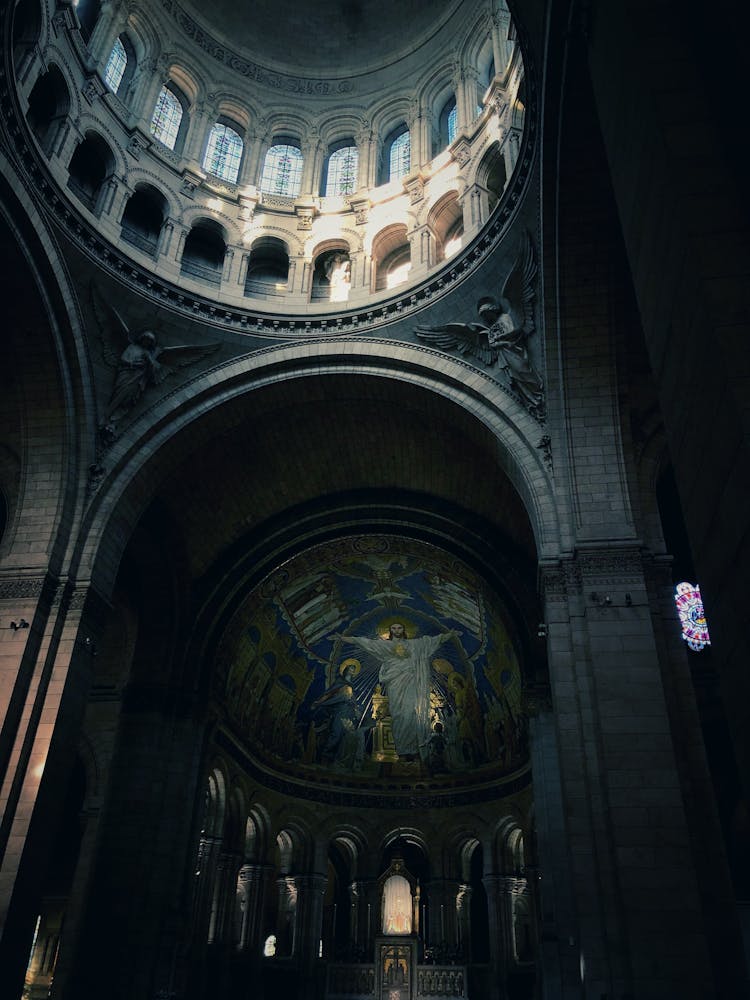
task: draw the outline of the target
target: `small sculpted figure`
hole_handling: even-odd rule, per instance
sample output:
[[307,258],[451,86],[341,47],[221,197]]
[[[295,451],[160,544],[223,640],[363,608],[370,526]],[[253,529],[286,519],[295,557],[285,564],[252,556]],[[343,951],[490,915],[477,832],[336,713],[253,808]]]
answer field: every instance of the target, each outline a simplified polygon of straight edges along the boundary
[[220,343],[214,343],[160,347],[155,332],[148,330],[132,333],[112,305],[104,301],[96,289],[92,286],[92,300],[99,325],[103,360],[108,366],[116,369],[115,379],[107,406],[106,416],[102,431],[105,438],[112,439],[116,436],[118,423],[130,412],[146,390],[161,383],[178,369],[192,365],[219,349]]
[[420,339],[443,350],[455,349],[462,355],[471,355],[489,367],[499,362],[513,388],[531,413],[542,419],[544,415],[544,390],[543,381],[530,362],[526,345],[527,339],[535,330],[534,315],[534,285],[537,274],[537,267],[530,238],[525,234],[516,263],[506,279],[499,298],[483,297],[477,304],[480,323],[449,323],[443,326],[415,328],[415,332]]

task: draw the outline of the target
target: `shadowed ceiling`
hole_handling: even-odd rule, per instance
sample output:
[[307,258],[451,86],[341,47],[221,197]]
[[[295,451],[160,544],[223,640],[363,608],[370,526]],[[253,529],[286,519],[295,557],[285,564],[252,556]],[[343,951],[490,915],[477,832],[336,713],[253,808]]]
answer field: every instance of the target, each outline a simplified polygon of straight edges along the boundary
[[394,62],[425,44],[455,11],[463,6],[467,0],[320,0],[313,4],[289,3],[280,5],[269,0],[257,0],[253,3],[216,0],[207,6],[185,0],[182,5],[216,36],[265,65],[299,74],[328,78],[356,74]]

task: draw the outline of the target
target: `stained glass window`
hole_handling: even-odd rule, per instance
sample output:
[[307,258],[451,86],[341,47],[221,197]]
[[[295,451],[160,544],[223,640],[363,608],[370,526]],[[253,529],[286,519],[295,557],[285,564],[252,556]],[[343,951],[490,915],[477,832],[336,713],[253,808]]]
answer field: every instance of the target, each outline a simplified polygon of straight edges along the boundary
[[203,162],[203,168],[209,173],[231,184],[236,183],[238,177],[244,145],[241,137],[234,129],[224,123],[215,123],[211,129]]
[[408,130],[401,133],[391,144],[389,161],[390,165],[389,172],[389,176],[391,180],[405,176],[410,172],[410,134]]
[[125,48],[120,38],[117,38],[111,52],[105,69],[104,78],[106,86],[114,93],[117,93],[119,87],[125,72],[128,60]]
[[340,196],[354,192],[357,186],[358,164],[358,150],[356,146],[348,146],[337,150],[329,156],[325,195],[329,197]]
[[676,585],[675,594],[675,601],[682,629],[682,637],[691,649],[699,651],[710,645],[710,641],[705,612],[699,586],[688,582],[682,582]]
[[457,107],[454,105],[449,114],[447,120],[447,127],[448,143],[449,145],[455,140],[457,129]]
[[261,190],[266,193],[280,196],[295,197],[299,194],[301,186],[303,161],[302,154],[298,148],[285,144],[279,144],[271,147],[266,154],[261,182]]
[[178,98],[170,89],[164,86],[159,94],[150,126],[151,134],[159,141],[170,149],[174,149],[183,115],[183,108]]

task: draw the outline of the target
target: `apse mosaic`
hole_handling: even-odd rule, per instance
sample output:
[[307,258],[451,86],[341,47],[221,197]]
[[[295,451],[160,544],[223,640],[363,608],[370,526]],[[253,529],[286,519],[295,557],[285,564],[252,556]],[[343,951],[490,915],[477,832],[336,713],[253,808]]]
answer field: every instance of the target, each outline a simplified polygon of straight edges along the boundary
[[468,775],[491,777],[518,769],[527,759],[527,723],[521,707],[521,676],[509,617],[496,595],[465,565],[432,545],[389,536],[367,536],[340,540],[313,549],[290,561],[249,595],[233,619],[221,642],[217,686],[232,730],[253,753],[270,764],[279,763],[312,772],[321,768],[356,778],[398,775],[450,780]]

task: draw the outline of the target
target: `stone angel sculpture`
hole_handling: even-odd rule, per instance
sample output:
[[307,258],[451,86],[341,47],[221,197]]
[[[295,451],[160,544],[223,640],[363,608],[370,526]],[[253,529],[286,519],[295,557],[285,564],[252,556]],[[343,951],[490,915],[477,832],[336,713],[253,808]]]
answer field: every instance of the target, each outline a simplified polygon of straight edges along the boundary
[[102,430],[105,436],[112,438],[116,435],[118,422],[130,412],[148,387],[159,385],[179,369],[195,364],[221,347],[220,343],[212,343],[163,347],[159,346],[156,334],[150,330],[131,332],[115,308],[103,300],[99,292],[92,286],[91,293],[94,310],[99,326],[103,360],[110,367],[116,370],[114,383],[107,406],[107,413]]
[[535,283],[538,270],[530,237],[527,232],[522,239],[517,260],[505,281],[499,298],[484,297],[476,304],[480,323],[451,323],[437,327],[416,327],[415,332],[420,339],[443,350],[456,350],[462,355],[470,355],[489,367],[499,361],[513,388],[533,415],[540,418],[544,417],[544,389],[542,380],[530,362],[526,345],[527,338],[535,331],[534,314]]

